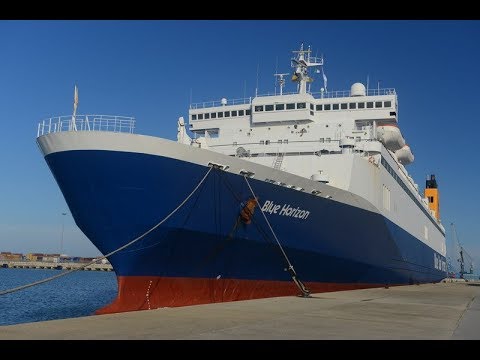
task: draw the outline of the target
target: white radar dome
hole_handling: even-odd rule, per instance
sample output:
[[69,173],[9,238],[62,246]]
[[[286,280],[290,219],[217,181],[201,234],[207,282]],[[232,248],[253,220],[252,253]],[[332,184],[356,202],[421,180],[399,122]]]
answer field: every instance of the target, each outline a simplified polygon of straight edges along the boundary
[[226,98],[222,98],[221,100],[221,104],[224,106],[227,105],[227,99]]
[[366,90],[365,86],[361,83],[354,83],[351,87],[351,96],[365,96],[366,94]]

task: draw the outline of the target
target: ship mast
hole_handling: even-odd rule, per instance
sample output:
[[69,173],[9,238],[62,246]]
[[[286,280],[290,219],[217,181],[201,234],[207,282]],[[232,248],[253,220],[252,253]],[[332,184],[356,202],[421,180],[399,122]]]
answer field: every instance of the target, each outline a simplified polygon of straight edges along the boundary
[[303,94],[307,93],[307,83],[311,83],[314,79],[308,76],[308,68],[310,67],[323,66],[323,57],[315,57],[311,56],[311,50],[309,46],[307,50],[304,50],[303,43],[302,43],[299,51],[293,51],[293,53],[297,55],[291,59],[291,66],[295,69],[292,77],[292,81],[298,82],[298,93]]
[[285,81],[284,76],[289,74],[287,73],[275,73],[274,76],[276,76],[280,87],[280,95],[284,94],[283,93],[283,89],[285,85]]

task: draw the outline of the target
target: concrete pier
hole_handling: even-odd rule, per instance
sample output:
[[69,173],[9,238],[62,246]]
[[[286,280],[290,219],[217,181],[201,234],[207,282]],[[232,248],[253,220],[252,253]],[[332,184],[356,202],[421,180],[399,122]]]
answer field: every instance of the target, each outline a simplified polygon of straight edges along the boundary
[[310,298],[284,297],[170,308],[41,322],[0,327],[0,339],[237,339],[269,340],[274,339],[480,339],[480,283],[444,282],[436,284],[429,284],[315,294]]

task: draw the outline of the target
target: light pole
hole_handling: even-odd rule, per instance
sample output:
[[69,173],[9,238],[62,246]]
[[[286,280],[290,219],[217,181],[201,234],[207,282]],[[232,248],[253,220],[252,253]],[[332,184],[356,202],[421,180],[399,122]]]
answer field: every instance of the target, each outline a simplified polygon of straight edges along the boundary
[[63,247],[64,231],[64,222],[65,216],[68,213],[62,212],[62,229],[61,234],[60,251],[60,256],[62,255],[63,251]]

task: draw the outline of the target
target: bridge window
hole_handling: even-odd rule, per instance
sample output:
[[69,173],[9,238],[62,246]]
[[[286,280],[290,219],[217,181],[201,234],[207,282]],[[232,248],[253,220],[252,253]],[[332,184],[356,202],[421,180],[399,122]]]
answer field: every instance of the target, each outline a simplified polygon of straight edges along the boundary
[[358,103],[358,109],[364,109],[365,107],[365,103],[361,102],[363,103]]
[[283,141],[282,140],[278,140],[278,143],[281,144],[282,144]]
[[272,105],[265,105],[265,111],[272,111],[274,110],[274,106]]
[[198,114],[198,120],[203,120],[203,114]]
[[373,102],[367,102],[367,108],[373,108]]
[[225,113],[225,117],[230,117],[230,111],[226,111]]
[[191,114],[192,120],[197,120],[197,115],[196,114],[192,114],[192,116]]
[[213,119],[217,117],[217,114],[215,113],[211,113],[211,118]]
[[244,116],[244,110],[239,110],[238,113],[239,116]]
[[310,109],[313,110],[314,110],[314,105],[312,104],[310,104]]
[[218,112],[218,118],[223,118],[223,112]]
[[343,109],[347,109],[347,105],[349,104],[346,103],[342,103],[341,106],[342,111]]
[[284,139],[283,142],[284,144],[288,144],[288,139]]
[[324,106],[324,110],[331,110],[331,104],[325,104]]
[[321,103],[320,105],[316,105],[316,111],[322,111],[323,110],[323,106]]
[[245,115],[251,115],[251,111],[252,110],[249,109],[245,110]]
[[392,105],[391,106],[391,101],[385,101],[384,103],[384,107],[391,107]]
[[231,114],[232,117],[236,117],[237,115],[237,111],[232,111]]
[[302,102],[304,103],[297,103],[297,109],[305,109],[306,107],[306,103]]
[[356,103],[349,103],[349,109],[356,109]]
[[275,106],[275,110],[284,110],[285,108],[285,104],[276,104]]
[[339,110],[339,104],[333,104],[333,110]]
[[295,103],[290,103],[286,104],[286,109],[289,110],[295,109]]
[[382,101],[379,101],[375,102],[375,108],[381,108],[382,106]]
[[210,118],[210,114],[209,113],[205,113],[207,114],[203,114],[205,115],[205,119],[209,119]]
[[258,105],[254,107],[254,111],[257,112],[262,112],[264,110],[263,105]]
[[260,140],[260,145],[264,145],[265,144],[264,140]]
[[324,143],[324,138],[320,138],[319,141],[320,143]]
[[266,140],[265,143],[265,145],[269,145],[270,144],[270,140]]

